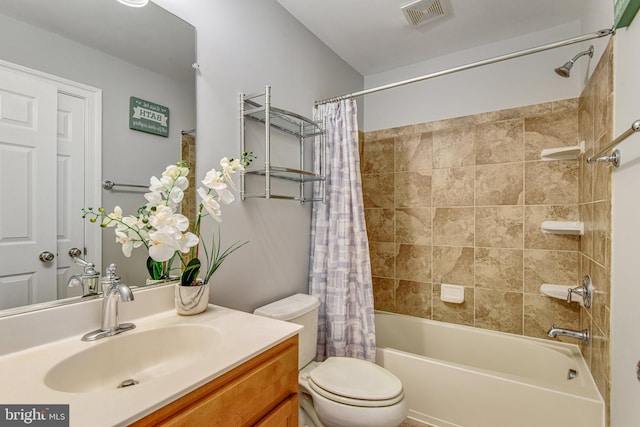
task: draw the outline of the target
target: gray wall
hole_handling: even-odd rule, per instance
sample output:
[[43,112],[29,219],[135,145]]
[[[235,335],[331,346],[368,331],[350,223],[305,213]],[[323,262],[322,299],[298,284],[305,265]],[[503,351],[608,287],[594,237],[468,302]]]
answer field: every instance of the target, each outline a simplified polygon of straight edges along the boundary
[[[578,97],[605,48],[608,37],[567,46],[440,77],[367,96],[364,101],[366,109],[365,131],[371,131],[506,109],[558,100]],[[424,75],[476,62],[589,33],[610,27],[610,19],[603,12],[597,22],[590,22],[589,26],[577,21],[569,25],[565,25],[451,54],[382,73],[365,76],[365,87],[375,87]],[[557,76],[553,70],[581,51],[586,50],[592,44],[596,47],[594,58],[577,61],[569,79]]]
[[[267,84],[272,86],[274,105],[308,116],[312,115],[313,101],[363,88],[363,77],[345,63],[273,0],[221,0],[213,2],[208,0],[156,0],[156,2],[197,27],[197,53],[200,70],[197,81],[198,93],[198,135],[197,144],[198,180],[224,156],[237,155],[239,148],[239,92],[252,93],[262,90]],[[212,303],[248,311],[265,303],[296,292],[307,292],[311,203],[304,205],[291,201],[252,199],[243,202],[238,201],[223,210],[222,241],[247,240],[251,243],[228,259],[212,278]],[[296,159],[293,149],[291,153],[280,153],[273,163]]]
[[[166,166],[180,160],[180,130],[195,128],[195,86],[193,82],[173,80],[163,75],[135,66],[91,48],[0,14],[0,59],[101,89],[103,103],[102,144],[103,178],[117,182],[148,185],[150,176],[160,174]],[[167,106],[170,110],[170,136],[166,138],[130,130],[128,126],[129,96],[134,96]],[[113,229],[103,231],[103,255],[105,263],[115,262],[124,281],[131,284],[144,282],[147,275],[144,265],[146,256],[141,249],[129,260],[122,255],[120,244],[116,244]],[[144,203],[143,192],[123,192],[103,191],[103,206],[108,210],[119,204],[125,213],[134,213],[138,206]]]

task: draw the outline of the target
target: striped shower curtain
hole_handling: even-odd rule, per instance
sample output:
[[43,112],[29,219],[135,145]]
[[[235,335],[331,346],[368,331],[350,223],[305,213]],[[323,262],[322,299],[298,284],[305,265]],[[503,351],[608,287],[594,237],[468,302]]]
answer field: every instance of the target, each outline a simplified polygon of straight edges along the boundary
[[[345,100],[338,102],[319,105],[315,112],[315,120],[324,120],[326,125],[326,203],[317,202],[313,204],[312,215],[310,270],[309,277],[310,294],[320,299],[318,333],[317,361],[321,361],[331,356],[343,356],[375,361],[375,332],[371,269],[367,236],[364,215],[358,146],[357,107],[355,100]],[[321,156],[318,150],[315,154],[316,169]],[[319,197],[320,188],[316,184],[314,197]]]

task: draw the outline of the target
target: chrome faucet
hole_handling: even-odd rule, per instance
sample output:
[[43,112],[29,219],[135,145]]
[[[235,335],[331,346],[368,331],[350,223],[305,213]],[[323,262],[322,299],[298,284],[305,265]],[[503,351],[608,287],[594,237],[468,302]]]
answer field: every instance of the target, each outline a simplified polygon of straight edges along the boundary
[[549,337],[554,338],[558,336],[565,336],[582,340],[587,344],[589,344],[590,338],[589,330],[585,329],[582,331],[578,331],[567,329],[560,328],[556,328],[554,324],[552,324],[550,329],[547,334]]
[[593,292],[593,286],[592,281],[590,275],[585,275],[582,280],[582,283],[579,287],[569,288],[567,298],[567,302],[573,302],[572,295],[579,295],[582,299],[582,303],[585,307],[590,308],[592,300]]
[[115,335],[135,328],[135,324],[129,323],[118,324],[118,296],[125,302],[129,302],[134,300],[133,294],[130,288],[126,285],[119,282],[119,278],[115,275],[116,269],[115,263],[106,268],[106,275],[101,281],[103,288],[102,320],[100,329],[91,332],[86,334],[82,337],[82,341],[91,341]]
[[69,255],[76,264],[84,267],[84,272],[81,274],[72,275],[67,282],[67,287],[72,287],[80,285],[82,289],[82,296],[98,295],[99,291],[100,274],[95,269],[95,264],[80,258],[81,252],[79,248],[71,248],[68,253]]

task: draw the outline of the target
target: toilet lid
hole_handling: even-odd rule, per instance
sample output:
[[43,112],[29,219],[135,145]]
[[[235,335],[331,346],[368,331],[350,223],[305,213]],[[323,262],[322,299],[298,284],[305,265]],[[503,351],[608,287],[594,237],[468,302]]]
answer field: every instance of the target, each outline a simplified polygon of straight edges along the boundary
[[373,363],[359,359],[342,357],[330,357],[309,373],[310,386],[318,393],[331,400],[358,406],[388,406],[396,403],[403,398],[402,384],[398,378],[387,370]]

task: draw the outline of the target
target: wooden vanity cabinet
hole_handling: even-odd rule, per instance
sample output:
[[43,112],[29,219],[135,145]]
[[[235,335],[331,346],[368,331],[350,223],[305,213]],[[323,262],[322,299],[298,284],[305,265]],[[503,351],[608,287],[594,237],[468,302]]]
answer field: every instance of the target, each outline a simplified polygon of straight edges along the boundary
[[212,427],[216,426],[225,427],[257,426],[264,427],[298,427],[298,339],[296,335],[235,368],[201,387],[134,423],[133,426],[165,426]]

